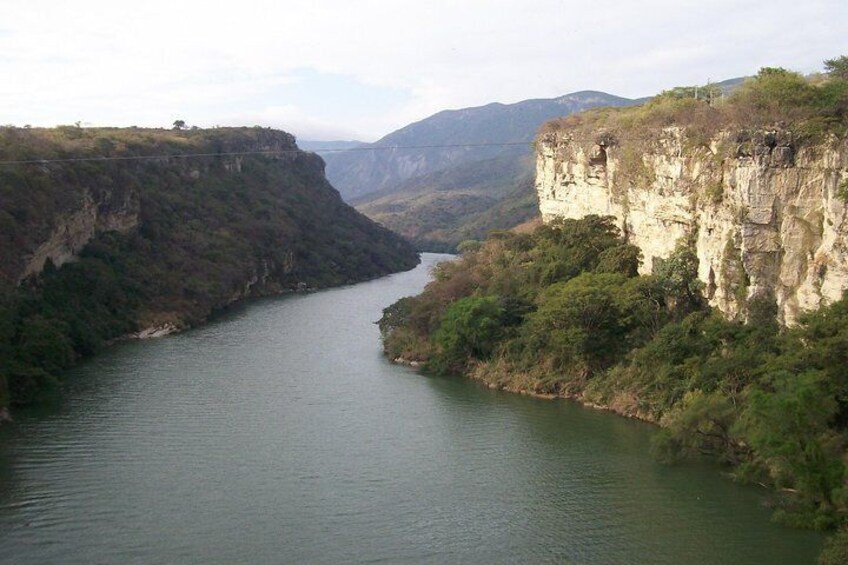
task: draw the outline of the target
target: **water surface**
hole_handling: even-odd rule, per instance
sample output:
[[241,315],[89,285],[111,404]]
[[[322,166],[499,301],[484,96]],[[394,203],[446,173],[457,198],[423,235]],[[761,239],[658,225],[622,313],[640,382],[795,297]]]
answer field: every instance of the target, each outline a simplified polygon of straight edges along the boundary
[[419,293],[437,256],[427,254],[419,269],[350,287],[252,302],[197,330],[156,340],[123,344],[84,364],[69,376],[61,406],[21,415],[15,424],[0,429],[0,563],[270,563],[411,562],[516,563],[812,563],[820,545],[820,536],[771,524],[762,491],[733,484],[708,465],[662,466],[647,454],[652,427],[562,401],[547,401],[488,390],[466,380],[424,377],[382,358],[376,322],[383,308],[401,296]]

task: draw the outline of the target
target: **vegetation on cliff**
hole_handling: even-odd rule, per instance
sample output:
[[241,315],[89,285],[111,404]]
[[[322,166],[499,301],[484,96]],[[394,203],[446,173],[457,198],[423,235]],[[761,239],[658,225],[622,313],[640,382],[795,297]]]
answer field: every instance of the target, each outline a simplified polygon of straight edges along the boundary
[[844,71],[848,66],[848,57],[842,56],[825,62],[825,72],[808,77],[782,68],[766,67],[727,96],[711,85],[673,89],[663,92],[641,106],[629,108],[606,108],[582,112],[546,123],[540,131],[542,135],[560,132],[579,138],[597,140],[599,131],[603,131],[608,144],[617,138],[651,140],[653,130],[670,126],[685,127],[693,143],[707,143],[720,131],[739,131],[778,127],[795,133],[795,142],[818,141],[828,134],[848,135],[848,74]]
[[[3,128],[0,132],[0,161],[26,161],[0,165],[0,407],[33,402],[56,381],[58,375],[80,357],[94,353],[114,338],[148,327],[167,324],[181,328],[202,321],[217,310],[242,297],[343,284],[413,267],[418,259],[410,244],[348,207],[323,177],[323,162],[315,155],[299,152],[290,134],[261,128],[178,131],[131,129],[85,129],[72,126],[54,129]],[[32,261],[46,242],[86,237],[85,226],[93,230],[88,240],[72,242],[83,247],[72,259],[57,268],[50,258],[30,276]]]
[[775,322],[776,305],[765,296],[749,304],[749,324],[726,320],[705,305],[697,275],[697,259],[686,242],[649,277],[636,274],[641,252],[621,237],[610,218],[590,216],[580,220],[558,220],[529,234],[497,233],[478,249],[436,268],[434,279],[420,296],[403,299],[386,309],[380,323],[388,356],[423,362],[427,371],[470,376],[494,388],[574,398],[662,425],[654,445],[658,455],[667,459],[708,456],[730,465],[739,479],[773,486],[778,517],[798,525],[827,529],[846,522],[846,428],[848,424],[848,381],[843,368],[848,360],[848,300],[806,316],[799,328],[783,329]]

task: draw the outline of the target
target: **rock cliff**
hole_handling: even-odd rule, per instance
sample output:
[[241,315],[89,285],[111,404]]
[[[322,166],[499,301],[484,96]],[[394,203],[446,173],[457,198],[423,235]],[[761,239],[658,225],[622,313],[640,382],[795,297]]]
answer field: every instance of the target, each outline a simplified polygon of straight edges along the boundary
[[50,129],[0,127],[0,419],[5,406],[32,403],[54,384],[57,376],[81,357],[93,354],[119,336],[153,337],[203,322],[213,313],[242,298],[351,283],[414,267],[419,258],[409,243],[347,206],[324,176],[324,161],[315,154],[299,151],[291,134],[262,128],[220,128],[188,131],[68,127]]
[[56,268],[69,261],[76,259],[78,255],[97,233],[112,231],[124,233],[138,226],[139,200],[137,193],[125,191],[114,193],[98,191],[94,193],[89,189],[84,188],[76,195],[75,202],[49,220],[52,228],[45,240],[41,241],[31,253],[21,256],[22,269],[19,274],[19,280],[40,273],[49,259]]
[[627,238],[643,250],[642,272],[649,273],[683,241],[693,245],[699,259],[699,274],[707,300],[729,317],[744,317],[747,300],[755,296],[774,294],[781,321],[792,326],[799,314],[839,299],[848,284],[846,201],[843,194],[848,172],[848,140],[834,137],[814,144],[798,142],[791,132],[779,129],[748,131],[722,131],[706,140],[696,140],[682,127],[668,127],[642,136],[620,137],[600,132],[590,138],[579,138],[565,130],[541,134],[537,144],[537,190],[543,219],[578,218],[589,214],[612,215]]
[[[56,267],[77,259],[81,251],[99,234],[110,232],[127,233],[140,226],[142,195],[150,184],[158,184],[157,174],[176,176],[189,185],[211,181],[216,175],[241,173],[245,156],[266,153],[265,157],[285,167],[305,167],[315,171],[316,176],[323,176],[323,165],[316,156],[298,152],[293,135],[272,130],[220,129],[211,140],[208,133],[141,130],[59,128],[66,139],[46,139],[45,130],[24,130],[9,127],[0,132],[0,153],[5,157],[30,157],[29,151],[39,151],[43,159],[22,159],[26,163],[7,165],[0,172],[0,193],[5,197],[0,212],[0,240],[6,240],[0,251],[0,272],[6,279],[18,283],[41,272],[49,261]],[[188,159],[178,155],[198,151],[197,158]],[[68,151],[75,151],[79,157],[67,158]],[[92,151],[101,158],[87,155]],[[161,152],[161,158],[150,158]]]

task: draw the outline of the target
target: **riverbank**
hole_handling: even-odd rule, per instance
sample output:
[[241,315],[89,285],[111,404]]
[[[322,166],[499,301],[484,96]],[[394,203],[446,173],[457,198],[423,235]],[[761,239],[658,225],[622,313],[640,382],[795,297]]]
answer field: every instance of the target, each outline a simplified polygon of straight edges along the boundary
[[[529,386],[520,384],[516,381],[512,382],[494,382],[485,374],[485,366],[478,366],[469,373],[465,373],[461,377],[480,383],[490,389],[547,400],[566,400],[594,410],[609,412],[627,418],[655,425],[661,426],[660,420],[648,414],[641,414],[632,410],[631,403],[626,404],[622,403],[606,405],[588,399],[581,393],[561,393],[541,392]],[[412,361],[399,357],[390,360],[394,363],[417,369],[421,372],[426,363],[421,361]]]
[[[118,343],[127,341],[155,339],[202,327],[235,307],[260,299],[291,294],[304,294],[363,283],[388,275],[412,269],[416,265],[407,265],[394,272],[367,273],[360,276],[350,276],[333,284],[314,284],[298,283],[289,288],[274,284],[251,286],[236,297],[231,297],[223,306],[207,309],[205,314],[199,315],[196,309],[162,312],[141,315],[141,325],[128,319],[114,328],[138,326],[142,328],[111,338],[105,333],[100,341],[83,349],[74,349],[67,338],[57,333],[64,325],[45,329],[53,332],[50,337],[63,347],[59,363],[49,366],[49,371],[14,372],[21,369],[13,364],[8,376],[13,386],[10,390],[12,403],[4,393],[7,375],[0,371],[0,394],[0,425],[14,421],[15,406],[25,406],[39,403],[42,397],[49,398],[54,392],[64,373],[82,361],[98,354]],[[61,277],[64,269],[49,273],[46,286],[50,288],[52,277]],[[111,320],[104,318],[99,320],[91,320],[87,323],[108,326]],[[48,362],[55,353],[47,349],[42,349],[41,354]],[[0,359],[0,369],[14,359]],[[54,347],[49,344],[41,344],[43,348]],[[0,343],[0,354],[4,344]]]
[[380,324],[386,356],[416,361],[434,374],[466,376],[490,388],[545,398],[561,398],[659,426],[651,449],[663,460],[710,458],[732,470],[738,480],[769,485],[775,494],[775,518],[795,526],[820,529],[839,528],[848,512],[843,495],[846,445],[844,422],[848,416],[844,393],[844,349],[848,339],[848,301],[840,301],[805,316],[800,326],[788,330],[777,325],[775,299],[767,295],[753,297],[746,303],[748,323],[727,319],[705,305],[697,276],[698,258],[685,243],[652,275],[638,275],[639,250],[625,242],[608,218],[590,217],[547,224],[532,234],[500,234],[434,272],[434,281],[417,297],[405,298],[385,309]]
[[298,283],[292,288],[263,288],[258,291],[250,287],[247,294],[240,294],[234,297],[222,307],[217,308],[204,317],[193,321],[183,317],[178,313],[157,314],[158,321],[149,322],[141,329],[116,338],[113,342],[153,339],[163,337],[199,327],[225,313],[232,308],[253,300],[296,294],[303,294],[317,292],[323,290],[358,284],[374,280],[388,275],[407,271],[413,269],[416,265],[393,272],[365,276],[357,280],[347,280],[334,285],[318,286],[310,286],[305,283]]
[[434,258],[426,254],[419,268],[365,283],[312,293],[249,301],[195,329],[161,339],[121,343],[68,372],[61,403],[19,413],[16,424],[0,429],[0,554],[19,565],[107,562],[274,562],[282,555],[302,563],[344,562],[581,563],[634,563],[649,557],[656,565],[725,563],[812,562],[822,540],[816,533],[789,530],[770,522],[759,491],[724,481],[710,465],[661,466],[646,453],[654,430],[639,423],[563,402],[543,402],[516,394],[495,393],[467,379],[421,377],[382,358],[376,320],[388,302],[422,291]]

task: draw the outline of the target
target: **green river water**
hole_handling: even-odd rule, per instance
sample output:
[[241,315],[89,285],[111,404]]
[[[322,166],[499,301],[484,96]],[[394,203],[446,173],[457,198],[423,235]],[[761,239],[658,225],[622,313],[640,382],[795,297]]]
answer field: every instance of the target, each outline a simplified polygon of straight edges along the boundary
[[763,489],[735,485],[710,465],[663,466],[647,453],[653,427],[563,401],[549,401],[492,391],[467,380],[425,377],[383,359],[376,322],[385,305],[423,289],[432,263],[445,256],[427,255],[417,270],[343,288],[249,302],[199,329],[159,339],[121,344],[82,365],[68,376],[60,404],[17,415],[16,423],[0,428],[0,563],[29,564],[70,563],[812,563],[820,547],[822,536],[771,524]]

